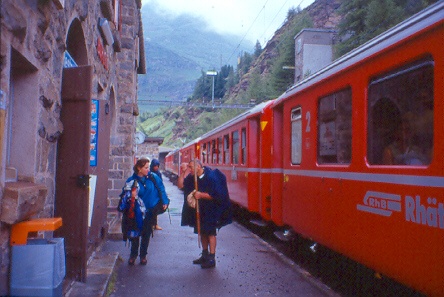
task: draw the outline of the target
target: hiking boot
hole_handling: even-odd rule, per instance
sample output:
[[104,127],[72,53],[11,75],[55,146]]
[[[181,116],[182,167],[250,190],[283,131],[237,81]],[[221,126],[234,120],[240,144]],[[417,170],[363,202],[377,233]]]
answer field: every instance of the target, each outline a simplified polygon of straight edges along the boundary
[[193,260],[193,264],[198,264],[200,265],[205,262],[205,260],[208,255],[208,251],[204,251],[206,250],[202,251],[201,257],[200,257],[197,259]]
[[201,264],[201,268],[205,269],[210,268],[214,268],[216,266],[216,262],[214,258],[212,258],[214,259],[208,258]]
[[135,264],[136,258],[131,257],[128,261],[128,265],[132,265],[131,266]]

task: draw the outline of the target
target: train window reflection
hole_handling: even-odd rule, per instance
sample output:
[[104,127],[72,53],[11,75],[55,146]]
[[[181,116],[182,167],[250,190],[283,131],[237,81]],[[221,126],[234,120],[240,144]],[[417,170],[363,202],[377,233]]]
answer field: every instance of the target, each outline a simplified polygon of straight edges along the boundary
[[211,155],[212,157],[211,150],[211,144],[209,141],[207,144],[207,162],[210,163],[211,163]]
[[245,164],[246,160],[247,151],[246,142],[246,128],[242,128],[241,133],[241,152],[242,150],[241,159],[241,164]]
[[218,154],[218,152],[216,144],[216,140],[212,140],[212,162],[213,164],[217,164]]
[[296,108],[291,111],[291,160],[292,164],[299,164],[301,163],[302,137],[302,118],[301,114],[302,112],[301,108]]
[[202,157],[201,160],[202,158],[202,163],[206,163],[206,153],[207,155],[206,148],[206,144],[204,143],[203,145],[201,155],[202,153]]
[[431,163],[433,147],[433,60],[425,59],[374,79],[369,85],[368,132],[368,146],[367,151],[369,164],[398,165],[410,166],[419,165],[427,165]]
[[218,164],[222,164],[223,162],[223,153],[222,155],[223,148],[223,144],[222,139],[220,136],[218,139]]
[[230,162],[230,158],[229,141],[229,135],[224,135],[224,164],[229,164]]
[[233,144],[232,145],[233,149],[232,158],[232,164],[238,164],[239,162],[239,135],[238,131],[234,131],[232,134],[232,140]]
[[352,102],[351,89],[348,88],[327,96],[320,98],[319,102],[318,123],[318,152],[317,156],[319,164],[349,164],[351,161],[352,124]]

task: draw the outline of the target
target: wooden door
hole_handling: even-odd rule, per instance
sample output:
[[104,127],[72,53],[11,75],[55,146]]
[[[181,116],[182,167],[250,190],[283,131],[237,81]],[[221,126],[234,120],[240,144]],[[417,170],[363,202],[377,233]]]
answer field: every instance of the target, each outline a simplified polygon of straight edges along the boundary
[[86,281],[88,223],[89,175],[88,176],[90,150],[92,69],[91,65],[72,68],[65,68],[63,72],[61,120],[63,124],[63,132],[58,142],[57,159],[55,211],[55,217],[62,217],[63,225],[55,235],[65,238],[66,262],[66,276],[71,279]]

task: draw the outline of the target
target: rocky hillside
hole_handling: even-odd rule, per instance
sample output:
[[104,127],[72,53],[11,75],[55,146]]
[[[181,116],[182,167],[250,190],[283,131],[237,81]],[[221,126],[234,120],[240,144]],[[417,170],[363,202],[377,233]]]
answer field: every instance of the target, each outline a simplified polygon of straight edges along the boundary
[[[258,69],[261,76],[265,76],[271,71],[272,63],[269,62],[273,61],[279,54],[278,47],[277,47],[284,33],[291,30],[292,23],[291,20],[287,19],[283,26],[277,30],[272,38],[264,48],[262,54],[254,62],[249,72],[242,77],[239,84],[234,87],[230,92],[228,96],[229,99],[235,102],[237,97],[241,91],[246,91],[249,85],[251,74]],[[313,23],[313,28],[324,29],[334,29],[340,23],[340,16],[334,12],[336,12],[340,5],[340,0],[318,0],[304,10],[308,13]]]

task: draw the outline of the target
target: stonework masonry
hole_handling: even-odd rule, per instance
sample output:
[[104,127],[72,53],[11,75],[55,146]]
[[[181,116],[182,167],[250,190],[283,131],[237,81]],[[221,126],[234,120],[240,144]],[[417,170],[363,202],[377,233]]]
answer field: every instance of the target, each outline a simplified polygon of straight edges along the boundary
[[[58,158],[60,139],[67,127],[62,116],[65,107],[62,95],[62,86],[71,84],[75,95],[77,81],[67,82],[63,80],[64,69],[72,66],[66,53],[79,66],[90,66],[92,70],[91,88],[84,96],[97,100],[103,108],[98,129],[101,136],[98,141],[97,157],[100,162],[94,167],[88,163],[90,173],[97,175],[96,191],[92,196],[97,206],[91,214],[88,236],[89,245],[87,250],[89,254],[102,238],[94,238],[94,234],[101,234],[96,229],[106,229],[107,207],[126,177],[131,174],[135,151],[134,135],[136,127],[138,75],[146,73],[141,18],[141,0],[49,0],[45,1],[1,0],[0,5],[0,216],[0,296],[9,295],[9,278],[11,251],[9,241],[12,224],[35,218],[54,217],[55,205],[64,197],[57,197],[57,178],[60,162]],[[111,43],[105,32],[112,33]],[[46,233],[40,232],[37,236],[46,237]],[[105,22],[109,26],[101,26]]]

